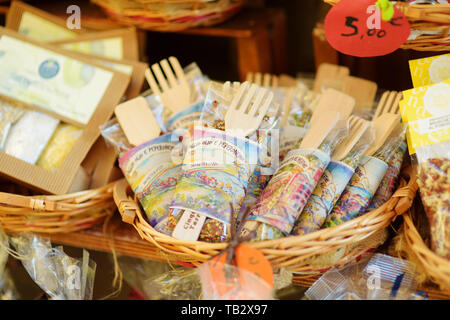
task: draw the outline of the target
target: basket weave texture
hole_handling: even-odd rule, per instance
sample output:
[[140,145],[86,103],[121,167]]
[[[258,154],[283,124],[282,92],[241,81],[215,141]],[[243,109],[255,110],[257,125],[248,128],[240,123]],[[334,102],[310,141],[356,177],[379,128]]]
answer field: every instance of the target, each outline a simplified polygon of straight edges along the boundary
[[409,212],[403,216],[403,235],[404,242],[407,247],[409,253],[414,255],[414,261],[421,264],[420,269],[424,271],[429,279],[439,285],[442,289],[446,289],[450,295],[450,261],[434,253],[425,243],[417,229],[414,223],[410,212]]
[[[368,254],[385,241],[387,236],[386,227],[399,215],[407,211],[411,206],[417,190],[416,176],[410,166],[403,170],[398,189],[388,201],[380,207],[357,218],[335,227],[323,229],[301,236],[292,236],[279,239],[245,243],[248,245],[259,249],[271,263],[274,268],[286,268],[292,271],[306,275],[320,273],[333,266],[345,264]],[[168,260],[199,265],[226,248],[228,243],[211,243],[196,241],[182,241],[158,232],[149,225],[141,209],[133,197],[126,181],[122,180],[115,185],[114,192],[114,199],[122,216],[122,220],[134,226],[141,238],[158,248],[163,256]]]
[[125,25],[134,26],[138,28],[159,31],[180,31],[189,28],[203,26],[210,26],[221,23],[230,18],[240,10],[245,0],[220,0],[216,1],[204,0],[177,0],[161,1],[129,0],[125,1],[117,0],[90,0],[94,3],[101,7],[106,14],[118,22]]
[[[438,4],[434,5],[416,4],[409,5],[408,3],[396,2],[395,6],[403,13],[408,20],[412,29],[432,34],[423,34],[414,39],[406,41],[401,47],[403,49],[411,49],[419,51],[448,51],[450,43],[450,4]],[[333,5],[337,4],[340,0],[324,0],[327,4]]]
[[88,228],[101,223],[115,212],[116,206],[113,200],[113,187],[116,183],[112,183],[100,188],[63,195],[52,195],[24,196],[11,193],[0,192],[0,227],[7,232],[15,233],[18,232],[29,232],[44,233],[48,234],[72,232]]

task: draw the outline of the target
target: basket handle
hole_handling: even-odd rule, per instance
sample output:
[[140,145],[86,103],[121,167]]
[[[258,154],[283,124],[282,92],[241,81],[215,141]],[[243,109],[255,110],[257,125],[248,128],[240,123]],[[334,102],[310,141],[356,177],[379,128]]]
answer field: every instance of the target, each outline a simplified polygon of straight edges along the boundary
[[113,190],[113,197],[115,202],[122,217],[122,221],[126,223],[133,224],[136,216],[136,212],[141,209],[139,209],[133,199],[130,198],[127,194],[127,189],[130,187],[125,179],[122,179],[115,183]]
[[54,211],[57,207],[57,203],[53,201],[42,199],[25,196],[18,195],[7,193],[0,192],[0,204],[16,207],[23,207],[32,209],[34,211]]

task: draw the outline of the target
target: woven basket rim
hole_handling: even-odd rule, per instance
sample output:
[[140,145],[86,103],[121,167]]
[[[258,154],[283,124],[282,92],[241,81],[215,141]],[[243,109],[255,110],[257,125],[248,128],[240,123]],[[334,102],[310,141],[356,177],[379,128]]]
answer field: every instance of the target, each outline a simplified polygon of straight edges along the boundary
[[434,253],[425,243],[418,231],[413,221],[410,209],[408,212],[403,215],[403,234],[405,238],[405,243],[415,255],[417,259],[422,265],[424,269],[432,280],[445,288],[450,289],[450,261]]
[[[401,178],[399,187],[394,194],[388,201],[378,208],[361,216],[334,227],[319,230],[305,235],[284,237],[279,239],[244,243],[258,249],[275,261],[283,260],[284,258],[294,260],[300,257],[307,258],[323,252],[328,252],[368,238],[386,227],[399,215],[405,212],[411,205],[418,189],[414,172],[410,166],[402,173],[410,178],[408,182]],[[229,243],[211,243],[199,241],[182,241],[157,231],[149,224],[138,204],[128,195],[124,197],[125,192],[130,191],[127,181],[123,179],[116,184],[114,191],[114,199],[124,222],[132,224],[142,238],[166,253],[176,255],[183,259],[204,261],[226,248]],[[128,220],[125,211],[135,211],[135,216]],[[282,263],[289,265],[293,263]],[[122,192],[121,196],[117,195]]]
[[57,195],[44,195],[24,196],[11,193],[0,192],[0,225],[6,232],[27,232],[50,233],[61,233],[77,231],[93,227],[95,225],[99,224],[116,211],[116,206],[113,200],[113,188],[116,183],[116,181],[101,187],[67,194]]

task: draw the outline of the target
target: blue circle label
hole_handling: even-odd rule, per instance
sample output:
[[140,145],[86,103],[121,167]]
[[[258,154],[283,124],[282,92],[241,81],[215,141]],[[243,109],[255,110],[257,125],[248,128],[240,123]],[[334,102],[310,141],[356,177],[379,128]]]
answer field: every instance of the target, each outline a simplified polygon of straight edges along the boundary
[[58,74],[60,68],[58,62],[54,60],[44,60],[46,61],[42,62],[39,68],[39,75],[43,78],[48,79],[52,78]]

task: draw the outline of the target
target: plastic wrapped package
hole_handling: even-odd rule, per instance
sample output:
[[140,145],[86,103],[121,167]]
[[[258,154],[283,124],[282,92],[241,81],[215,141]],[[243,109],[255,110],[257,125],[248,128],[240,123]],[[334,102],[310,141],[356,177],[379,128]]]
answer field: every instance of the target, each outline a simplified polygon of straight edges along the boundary
[[22,257],[21,262],[34,282],[54,300],[88,300],[92,299],[94,279],[96,268],[95,262],[89,258],[89,253],[83,249],[83,256],[82,260],[75,259],[68,256],[64,253],[62,247],[52,248],[49,240],[32,234],[24,234],[10,237],[10,242]]
[[374,134],[373,130],[367,130],[361,138],[345,157],[341,160],[331,160],[316,187],[309,198],[290,235],[301,235],[315,231],[320,229],[353,175],[357,166],[359,165],[360,159],[364,153],[374,141]]
[[129,143],[127,138],[118,121],[115,117],[110,120],[100,127],[100,131],[105,141],[108,146],[113,146],[119,156],[133,148],[133,146]]
[[348,125],[347,121],[340,121],[331,131],[320,145],[318,149],[313,149],[297,148],[290,151],[281,163],[279,168],[261,194],[256,205],[251,212],[243,232],[246,233],[256,232],[256,237],[253,238],[254,241],[280,238],[290,234],[300,214],[304,208],[312,192],[315,188],[330,160],[330,155],[336,146],[341,141],[345,138],[348,133]]
[[48,143],[60,121],[44,113],[28,110],[20,118],[11,128],[6,139],[4,147],[4,152],[10,155],[32,164],[36,163],[44,149]]
[[[226,111],[236,91],[223,91],[223,85],[212,83],[208,92],[204,107],[202,112],[201,125],[194,128],[193,140],[188,146],[183,164],[182,172],[176,188],[175,197],[171,205],[171,212],[169,216],[167,229],[172,230],[171,235],[176,236],[177,225],[180,229],[182,223],[189,223],[190,219],[198,220],[202,227],[194,240],[213,242],[219,242],[226,241],[230,235],[229,226],[232,218],[237,218],[240,212],[241,205],[248,189],[248,184],[257,165],[261,165],[259,158],[267,154],[263,150],[262,143],[269,140],[270,131],[276,124],[278,107],[270,106],[258,130],[247,139],[235,137],[225,132],[224,120]],[[180,222],[184,215],[186,221]],[[204,216],[199,218],[199,214]]]
[[201,239],[205,241],[224,241],[228,236],[227,232],[217,238],[217,230],[221,229],[220,224],[229,225],[233,216],[238,215],[241,203],[244,198],[250,176],[254,169],[255,163],[250,157],[258,154],[258,145],[250,140],[231,136],[222,131],[208,128],[196,127],[194,131],[193,141],[186,153],[184,160],[181,174],[175,189],[174,199],[170,205],[171,209],[181,209],[201,214],[213,220],[207,220],[202,228],[209,229],[210,239]]
[[368,261],[366,260],[340,269],[334,268],[323,274],[305,293],[306,298],[310,300],[405,300],[407,299],[420,300],[425,298],[416,293],[416,289],[417,285],[415,281],[416,272],[412,264],[408,261],[381,254],[376,254]]
[[8,260],[9,254],[7,249],[9,248],[9,243],[8,238],[4,232],[0,228],[0,300],[19,300],[19,295],[16,289],[12,278],[6,265]]
[[448,141],[426,146],[416,148],[416,152],[418,163],[418,182],[420,195],[423,203],[430,227],[430,239],[431,249],[437,254],[447,259],[450,259],[450,140]]
[[150,91],[144,92],[143,95],[154,115],[156,120],[163,132],[168,132],[188,127],[201,118],[201,111],[206,93],[205,89],[206,89],[209,83],[209,79],[203,74],[196,63],[192,63],[183,69],[191,91],[191,105],[186,107],[185,109],[175,114],[163,106],[161,99]]
[[367,212],[375,209],[379,207],[389,200],[397,187],[398,179],[403,161],[405,155],[407,150],[407,145],[403,132],[403,139],[395,152],[387,163],[388,167],[387,171],[380,184],[367,209],[366,208]]
[[[327,217],[323,225],[324,228],[328,227],[332,227],[348,221],[365,213],[367,208],[386,173],[388,169],[388,163],[395,154],[398,148],[404,140],[402,134],[399,135],[399,130],[395,130],[390,136],[387,142],[375,152],[374,156],[362,156],[360,163],[356,169],[354,174],[342,193],[339,199],[331,212]],[[400,132],[404,131],[404,127],[402,127]]]
[[161,226],[165,224],[169,211],[169,207],[174,196],[181,169],[181,163],[174,158],[174,151],[179,143],[182,135],[186,131],[179,131],[166,134],[138,146],[121,155],[119,159],[119,165],[124,175],[142,206],[146,214],[151,225],[159,230],[163,230]]
[[47,170],[54,171],[58,170],[72,149],[72,148],[80,137],[83,131],[82,129],[76,126],[69,124],[64,123],[60,123],[56,129],[53,135],[37,161],[36,165]]
[[0,99],[0,150],[4,150],[4,145],[10,129],[13,124],[15,124],[24,113],[24,109],[20,108],[21,107],[14,106],[4,100]]

